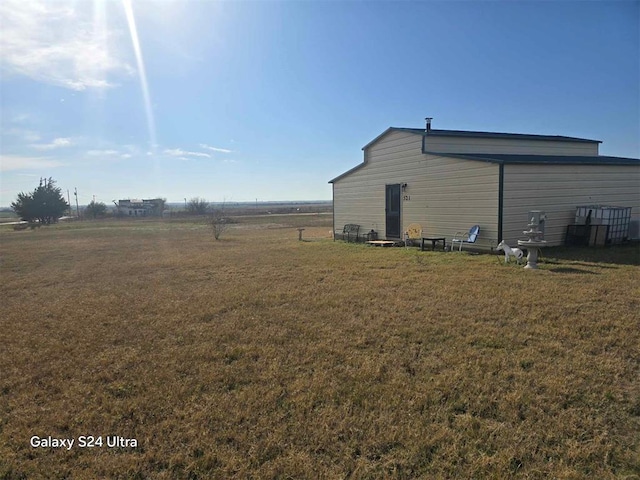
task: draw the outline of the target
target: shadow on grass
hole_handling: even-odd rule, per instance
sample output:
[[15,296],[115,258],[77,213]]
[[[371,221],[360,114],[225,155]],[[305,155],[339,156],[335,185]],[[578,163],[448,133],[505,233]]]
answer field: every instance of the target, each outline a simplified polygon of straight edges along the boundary
[[[605,270],[610,269],[614,270],[619,268],[618,266],[614,266],[603,264],[598,264],[593,262],[589,263],[585,262],[580,262],[572,261],[571,264],[573,266],[596,267],[599,269],[603,269]],[[549,259],[541,258],[539,263],[549,265],[562,265],[566,262],[553,259]]]
[[[562,263],[566,261],[577,261],[595,263],[604,263],[620,265],[633,265],[640,266],[640,242],[634,242],[622,245],[617,245],[606,247],[584,247],[580,246],[570,247],[552,247],[543,249],[542,256],[542,261],[547,264]],[[582,263],[577,265],[594,266]]]
[[557,268],[553,268],[549,269],[550,272],[555,273],[565,273],[582,274],[599,275],[599,273],[592,271],[569,267],[559,267]]

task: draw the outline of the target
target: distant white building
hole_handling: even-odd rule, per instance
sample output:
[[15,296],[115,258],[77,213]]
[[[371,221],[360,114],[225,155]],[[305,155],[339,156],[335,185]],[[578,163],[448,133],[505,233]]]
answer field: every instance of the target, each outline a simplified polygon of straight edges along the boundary
[[157,216],[161,215],[164,205],[164,199],[127,199],[125,200],[119,200],[117,207],[118,215],[132,217],[138,217]]

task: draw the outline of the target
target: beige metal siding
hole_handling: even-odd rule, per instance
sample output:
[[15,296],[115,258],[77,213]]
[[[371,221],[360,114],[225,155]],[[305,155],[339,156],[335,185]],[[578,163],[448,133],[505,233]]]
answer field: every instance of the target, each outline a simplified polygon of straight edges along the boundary
[[521,234],[526,227],[527,213],[531,210],[543,210],[547,212],[545,239],[552,245],[563,245],[567,225],[574,223],[576,206],[597,204],[606,205],[632,207],[632,221],[640,221],[640,166],[556,165],[504,165],[504,178],[503,237],[510,245],[525,237]]
[[451,153],[479,153],[515,154],[554,155],[576,155],[593,156],[598,155],[598,143],[572,142],[566,141],[530,140],[490,138],[454,137],[431,135],[426,135],[425,150],[430,152]]
[[[334,217],[335,229],[340,230],[345,224],[352,223],[361,225],[363,231],[375,230],[381,239],[385,237],[385,184],[409,183],[412,177],[420,172],[424,155],[421,154],[421,136],[403,132],[392,131],[377,142],[366,149],[364,153],[367,163],[361,168],[334,183]],[[401,209],[401,215],[404,209],[402,204]]]
[[498,235],[497,226],[499,167],[495,164],[463,160],[439,156],[426,155],[426,173],[424,181],[415,185],[415,196],[409,187],[406,192],[411,194],[411,207],[415,207],[415,212],[411,209],[407,224],[416,221],[422,225],[428,235],[446,237],[448,244],[456,231],[466,231],[475,224],[480,225],[481,229],[476,247],[489,248],[495,245]]
[[424,236],[444,236],[449,241],[457,230],[467,230],[476,223],[482,226],[478,246],[488,247],[495,243],[497,236],[498,166],[494,164],[421,154],[421,137],[403,132],[391,132],[364,151],[368,162],[361,168],[334,183],[334,219],[336,230],[349,222],[361,225],[363,231],[375,230],[382,239],[385,235],[385,185],[406,183],[401,209],[401,230],[405,231],[410,223],[422,224]]

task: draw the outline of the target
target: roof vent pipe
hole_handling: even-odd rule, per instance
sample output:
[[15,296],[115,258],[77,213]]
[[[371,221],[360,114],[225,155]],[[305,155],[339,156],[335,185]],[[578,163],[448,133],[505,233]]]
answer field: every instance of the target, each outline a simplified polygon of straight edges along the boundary
[[431,130],[431,123],[432,117],[426,117],[425,119],[426,123],[425,132],[430,132]]

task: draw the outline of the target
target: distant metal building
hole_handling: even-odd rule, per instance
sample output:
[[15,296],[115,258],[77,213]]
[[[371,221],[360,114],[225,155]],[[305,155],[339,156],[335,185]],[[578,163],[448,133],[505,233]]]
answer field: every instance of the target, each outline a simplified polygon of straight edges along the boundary
[[502,240],[515,245],[527,224],[527,213],[531,210],[544,210],[547,214],[545,238],[551,246],[563,244],[567,225],[574,223],[577,206],[598,204],[631,207],[631,232],[636,232],[640,216],[640,159],[599,156],[599,141],[572,137],[432,129],[429,121],[425,129],[391,127],[363,147],[364,159],[362,163],[333,179],[334,232],[347,224],[359,224],[364,231],[374,230],[380,239],[399,240],[410,224],[421,224],[424,236],[450,238],[456,231],[467,230],[473,225],[481,225],[478,248],[491,248]]

